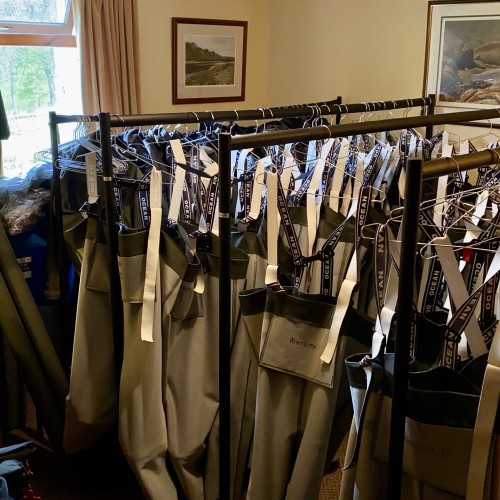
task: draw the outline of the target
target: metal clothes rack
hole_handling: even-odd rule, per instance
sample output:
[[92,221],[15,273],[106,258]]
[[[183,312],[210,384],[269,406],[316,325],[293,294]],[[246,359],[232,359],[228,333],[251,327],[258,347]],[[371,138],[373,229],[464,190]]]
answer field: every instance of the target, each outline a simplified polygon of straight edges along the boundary
[[[112,182],[113,174],[110,141],[110,127],[145,126],[158,124],[193,123],[214,120],[253,120],[292,117],[315,117],[324,114],[336,115],[338,124],[341,114],[425,107],[427,113],[433,113],[435,100],[433,96],[401,100],[369,102],[346,105],[340,103],[341,98],[325,103],[315,103],[306,105],[234,111],[172,113],[162,114],[116,116],[105,113],[90,116],[49,114],[53,160],[53,190],[55,206],[60,208],[56,212],[56,233],[62,236],[61,194],[57,169],[58,146],[57,133],[57,125],[61,123],[99,121],[102,149],[103,179],[105,186],[104,200],[107,216],[111,281],[111,291],[115,360],[118,378],[123,350],[122,327],[122,316],[118,268],[116,256],[117,236]],[[221,432],[219,439],[219,496],[221,500],[230,498],[229,464],[230,460],[230,384],[229,380],[230,366],[230,294],[229,273],[227,268],[230,252],[230,188],[231,184],[230,159],[230,149],[223,147],[219,150],[220,176],[220,187],[219,216],[221,272],[219,299],[219,415]],[[64,251],[62,238],[59,237],[58,262],[62,262]],[[65,290],[64,276],[61,276],[61,291]],[[260,137],[264,134],[252,134],[256,137]],[[321,126],[320,130],[325,130],[326,126]],[[300,129],[299,134],[308,129]],[[224,141],[222,133],[219,141]]]
[[198,123],[217,120],[221,121],[240,120],[259,120],[276,118],[307,117],[315,118],[325,114],[337,115],[337,122],[340,118],[342,96],[337,96],[335,100],[268,108],[222,111],[210,111],[130,115],[122,116],[105,113],[90,115],[60,115],[54,112],[49,112],[49,123],[53,171],[51,189],[53,221],[53,230],[58,236],[53,250],[55,262],[58,264],[59,286],[62,305],[68,294],[65,268],[67,259],[64,248],[61,185],[57,166],[59,141],[58,136],[58,125],[66,123],[99,123],[102,153],[103,177],[105,191],[103,196],[106,212],[106,224],[108,232],[108,254],[110,273],[110,289],[116,374],[117,383],[119,380],[123,348],[123,317],[118,265],[116,257],[118,246],[116,216],[113,198],[113,173],[111,143],[111,127],[144,126],[161,124]]
[[[220,328],[219,336],[221,360],[228,363],[221,366],[221,370],[226,370],[229,365],[230,341],[230,331],[229,306],[230,286],[228,262],[230,239],[229,209],[231,166],[230,157],[231,150],[274,145],[293,142],[323,139],[417,127],[426,127],[429,134],[433,126],[500,117],[500,109],[484,110],[400,118],[370,122],[362,122],[340,125],[314,127],[308,129],[273,132],[232,137],[229,133],[219,134],[220,204],[221,274],[220,281]],[[403,215],[403,237],[401,252],[400,277],[398,289],[399,298],[398,303],[395,350],[394,394],[392,403],[387,492],[386,498],[392,500],[400,498],[408,379],[409,335],[411,324],[412,297],[416,252],[416,239],[422,179],[422,161],[410,161],[408,168],[405,189],[405,203]],[[443,163],[431,162],[426,169],[426,177],[433,177],[456,171],[457,167],[454,161],[439,161]],[[220,399],[227,398],[229,393],[229,380],[222,381]],[[453,157],[465,167],[471,168],[479,162]],[[228,421],[228,415],[221,413],[229,409],[220,407],[220,417],[221,429],[227,429],[222,424]],[[488,152],[480,152],[482,162],[498,163],[497,158],[492,161],[485,156]],[[221,469],[223,464],[222,457],[229,451],[223,448],[221,439]],[[223,494],[221,483],[221,498],[226,498]],[[228,256],[222,260],[222,255]]]
[[80,123],[99,122],[103,147],[103,179],[105,183],[104,203],[106,207],[109,244],[109,261],[111,277],[111,297],[116,363],[118,378],[121,364],[122,341],[121,337],[122,323],[121,304],[117,262],[115,257],[117,246],[116,221],[114,207],[112,185],[113,175],[110,144],[110,127],[143,126],[160,124],[197,123],[217,120],[221,121],[258,120],[297,117],[309,117],[313,118],[328,114],[336,116],[336,123],[339,124],[341,113],[358,113],[385,110],[402,109],[425,106],[427,114],[434,113],[435,96],[413,98],[401,100],[367,102],[344,105],[340,95],[335,100],[294,105],[242,110],[210,111],[132,115],[122,116],[103,113],[96,115],[60,115],[54,112],[49,113],[53,175],[51,188],[52,210],[54,215],[52,231],[59,236],[56,240],[54,251],[54,260],[58,263],[59,286],[62,303],[67,296],[67,285],[65,269],[66,262],[64,246],[61,189],[57,165],[59,141],[58,136],[58,125],[66,123]]
[[[246,110],[215,111],[120,116],[103,113],[96,115],[59,115],[54,112],[49,114],[53,163],[53,174],[52,193],[55,206],[55,231],[58,235],[57,262],[63,262],[64,254],[63,230],[61,204],[61,191],[57,169],[58,147],[58,124],[81,122],[99,122],[102,152],[103,180],[105,184],[104,201],[107,216],[108,240],[111,286],[111,296],[116,370],[119,377],[123,348],[122,327],[123,321],[117,256],[117,230],[113,191],[113,174],[111,144],[111,127],[146,126],[161,124],[196,123],[217,120],[223,121],[255,120],[294,117],[316,117],[327,114],[336,116],[337,125],[341,114],[346,114],[423,107],[429,115],[434,112],[435,96],[408,99],[347,104],[341,104],[341,98],[327,102]],[[230,251],[231,149],[276,144],[321,138],[347,136],[353,133],[375,132],[374,123],[387,125],[379,130],[393,130],[398,128],[396,119],[362,123],[314,127],[304,129],[236,137],[231,140],[231,134],[224,133],[219,135],[219,178],[220,186],[219,219],[221,270],[219,297],[219,407],[220,430],[219,481],[219,499],[230,499],[229,465],[230,461],[229,429],[230,395],[229,375],[230,371],[230,284],[228,267]],[[432,124],[446,123],[442,121],[423,123],[415,122],[416,118],[406,118],[406,126],[429,126],[428,133],[432,132]],[[66,289],[64,273],[59,273],[62,298]]]

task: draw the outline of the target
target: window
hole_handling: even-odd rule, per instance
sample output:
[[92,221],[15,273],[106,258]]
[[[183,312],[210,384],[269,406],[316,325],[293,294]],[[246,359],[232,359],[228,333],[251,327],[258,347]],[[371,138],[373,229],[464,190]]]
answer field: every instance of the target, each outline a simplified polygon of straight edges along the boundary
[[[11,132],[10,138],[2,143],[4,175],[9,176],[22,174],[34,166],[42,157],[37,152],[50,148],[50,136],[48,126],[48,112],[54,110],[59,113],[76,114],[81,112],[80,65],[73,28],[71,0],[10,0],[0,2],[0,89],[6,110]],[[61,141],[70,140],[72,133],[71,126],[60,127]]]

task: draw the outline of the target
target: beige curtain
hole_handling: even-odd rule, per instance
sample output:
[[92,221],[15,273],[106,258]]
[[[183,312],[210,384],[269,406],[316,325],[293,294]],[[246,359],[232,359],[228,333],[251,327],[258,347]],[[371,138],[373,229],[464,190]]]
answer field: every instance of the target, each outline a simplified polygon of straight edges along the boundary
[[80,52],[81,61],[83,110],[85,114],[93,114],[102,111],[119,114],[131,114],[140,112],[138,25],[137,0],[72,0],[77,40]]

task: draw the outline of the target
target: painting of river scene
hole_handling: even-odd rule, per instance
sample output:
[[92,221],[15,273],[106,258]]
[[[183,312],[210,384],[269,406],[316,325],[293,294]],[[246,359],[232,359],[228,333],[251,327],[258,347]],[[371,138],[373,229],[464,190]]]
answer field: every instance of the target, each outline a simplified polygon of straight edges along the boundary
[[424,75],[424,94],[436,94],[436,106],[446,108],[467,108],[467,109],[497,107],[500,103],[500,1],[431,0],[428,4],[426,53]]
[[246,60],[247,34],[248,21],[239,20],[204,19],[196,18],[172,18],[172,103],[178,104],[241,101],[245,101]]
[[227,36],[187,35],[185,41],[185,86],[208,85],[234,85],[235,79],[235,74],[236,38]]
[[441,61],[439,75],[439,100],[446,102],[466,103],[496,105],[500,104],[500,18],[461,20],[463,19],[443,19],[444,27],[442,35],[442,44]]

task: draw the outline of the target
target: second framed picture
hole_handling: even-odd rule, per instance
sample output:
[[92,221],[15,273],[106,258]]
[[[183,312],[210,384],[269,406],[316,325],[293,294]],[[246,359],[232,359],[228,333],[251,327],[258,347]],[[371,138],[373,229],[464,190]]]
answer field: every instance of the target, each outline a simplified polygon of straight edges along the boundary
[[247,21],[242,21],[187,18],[172,18],[173,104],[243,101],[245,97],[246,48],[247,36]]
[[455,1],[429,1],[428,14],[426,60],[424,83],[424,94],[436,93],[436,106],[455,108],[479,108],[500,106],[500,1],[465,1],[457,0]]

